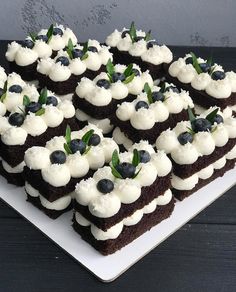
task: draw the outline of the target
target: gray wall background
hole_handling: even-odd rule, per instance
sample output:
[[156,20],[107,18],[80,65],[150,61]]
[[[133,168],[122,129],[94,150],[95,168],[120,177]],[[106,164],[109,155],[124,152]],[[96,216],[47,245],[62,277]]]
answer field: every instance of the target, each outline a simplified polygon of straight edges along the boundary
[[95,38],[102,42],[106,35],[110,33],[116,28],[129,27],[130,22],[134,20],[137,26],[145,30],[152,29],[152,35],[156,37],[159,41],[171,45],[227,46],[236,47],[236,0],[125,0],[118,1],[112,0],[108,1],[104,0],[99,1],[93,0],[9,0],[0,0],[0,39],[22,39],[29,32],[38,31],[40,28],[47,27],[52,23],[62,23],[67,25],[75,31],[81,42],[89,38]]

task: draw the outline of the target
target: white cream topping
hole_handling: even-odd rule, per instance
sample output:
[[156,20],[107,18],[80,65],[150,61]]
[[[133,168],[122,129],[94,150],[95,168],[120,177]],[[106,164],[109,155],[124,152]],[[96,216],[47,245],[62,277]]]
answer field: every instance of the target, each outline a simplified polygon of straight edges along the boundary
[[10,173],[11,174],[18,174],[23,172],[23,169],[25,165],[25,163],[23,160],[21,163],[14,167],[10,166],[6,161],[2,160],[1,159],[2,165],[2,166],[6,172]]
[[120,129],[121,128],[116,127],[113,131],[112,136],[115,142],[119,145],[123,145],[127,151],[132,145],[134,143],[127,137],[125,135]]

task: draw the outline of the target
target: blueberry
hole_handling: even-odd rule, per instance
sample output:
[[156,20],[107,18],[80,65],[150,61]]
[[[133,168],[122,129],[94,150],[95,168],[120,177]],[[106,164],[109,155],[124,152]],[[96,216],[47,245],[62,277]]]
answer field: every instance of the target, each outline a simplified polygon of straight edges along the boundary
[[192,57],[189,57],[185,59],[185,63],[188,64],[193,64],[193,60]]
[[135,174],[136,169],[134,165],[130,163],[124,162],[122,163],[117,165],[116,168],[116,169],[124,179],[127,178],[133,178]]
[[172,92],[179,93],[180,93],[180,92],[176,86],[168,86],[165,91],[168,91],[172,90]]
[[98,52],[97,48],[94,46],[89,46],[88,49],[88,51],[94,52]]
[[129,36],[129,30],[124,30],[121,35],[121,38],[126,38],[124,37],[128,34]]
[[178,140],[181,145],[184,145],[188,143],[192,143],[193,139],[193,135],[191,133],[187,132],[185,132],[181,133],[178,137]]
[[32,40],[28,39],[24,40],[22,43],[22,47],[25,47],[31,49],[34,47],[34,42]]
[[142,163],[146,163],[150,161],[151,157],[148,151],[142,150],[139,151],[140,158],[140,162]]
[[9,92],[16,93],[21,93],[22,91],[22,87],[19,85],[11,85],[8,90]]
[[66,161],[66,155],[63,151],[59,150],[55,150],[57,151],[53,151],[50,155],[50,160],[52,164],[64,164]]
[[106,89],[109,89],[110,87],[110,82],[108,80],[104,79],[99,79],[101,80],[98,80],[96,84],[98,87],[102,87]]
[[134,68],[131,70],[132,74],[134,74],[136,76],[140,76],[140,71],[138,69]]
[[53,35],[58,35],[62,36],[63,35],[63,31],[59,28],[58,27],[54,27],[53,30]]
[[148,109],[149,107],[148,103],[147,103],[144,101],[138,101],[135,106],[135,110],[138,111],[140,108],[144,108]]
[[90,138],[88,142],[89,147],[90,145],[95,146],[97,146],[101,141],[101,139],[99,135],[97,134],[93,134]]
[[69,59],[68,58],[64,56],[61,56],[56,59],[56,63],[60,62],[61,64],[65,66],[69,66]]
[[97,186],[98,191],[100,191],[102,193],[106,194],[111,192],[114,188],[114,184],[111,180],[107,179],[100,179],[102,180],[98,181]]
[[135,38],[135,42],[137,42],[144,39],[144,37],[142,36],[138,36],[136,37]]
[[41,109],[41,107],[42,107],[40,103],[36,102],[30,102],[25,108],[26,113],[33,112],[31,113],[36,113],[37,111]]
[[0,88],[0,98],[4,93],[4,92],[3,88]]
[[147,49],[151,48],[155,45],[158,45],[157,41],[153,40],[148,42],[147,43],[146,47],[147,45]]
[[83,55],[83,51],[79,49],[74,49],[72,52],[72,57],[75,58],[81,58]]
[[162,92],[158,91],[154,91],[153,93],[152,91],[152,98],[153,102],[160,101],[164,101],[164,94]]
[[223,80],[225,77],[226,76],[224,72],[222,71],[214,71],[211,76],[212,79],[215,80]]
[[41,40],[45,42],[49,41],[48,40],[48,39],[47,35],[38,35],[37,37],[36,35],[36,40]]
[[210,122],[206,119],[202,118],[199,118],[195,119],[192,123],[192,125],[193,131],[197,133],[197,132],[201,132],[211,130],[211,126],[212,126]]
[[223,117],[221,115],[217,114],[216,115],[214,118],[213,123],[215,123],[219,124],[224,122]]
[[86,143],[83,141],[79,139],[75,139],[71,140],[70,144],[70,148],[72,152],[72,153],[76,153],[78,150],[82,155],[85,152],[86,148]]
[[117,82],[118,80],[123,81],[125,80],[125,75],[122,73],[118,72],[114,72],[112,76],[112,78],[113,82]]
[[202,72],[206,73],[210,71],[211,67],[209,64],[205,63],[200,63],[199,65],[202,71]]
[[50,105],[57,106],[58,105],[58,101],[56,97],[54,96],[48,96],[47,98],[46,105]]
[[8,120],[9,124],[14,125],[12,126],[16,126],[18,127],[22,125],[24,121],[24,115],[19,113],[14,113],[10,115]]

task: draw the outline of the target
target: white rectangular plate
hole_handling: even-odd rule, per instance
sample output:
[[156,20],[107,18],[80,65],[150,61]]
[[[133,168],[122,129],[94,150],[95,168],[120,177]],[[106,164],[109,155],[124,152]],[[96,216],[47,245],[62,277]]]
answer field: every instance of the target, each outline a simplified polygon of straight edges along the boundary
[[45,215],[26,201],[26,197],[23,188],[18,188],[12,185],[7,184],[3,178],[0,178],[0,198],[12,207],[33,224],[68,253],[92,273],[102,281],[109,282],[115,279],[144,256],[196,215],[210,204],[230,188],[236,183],[236,168],[235,168],[197,192],[182,202],[177,202],[173,214],[169,218],[147,232],[130,244],[114,254],[109,256],[102,256],[88,244],[81,239],[79,235],[74,232],[71,226],[72,211],[67,213],[55,220],[52,220]]

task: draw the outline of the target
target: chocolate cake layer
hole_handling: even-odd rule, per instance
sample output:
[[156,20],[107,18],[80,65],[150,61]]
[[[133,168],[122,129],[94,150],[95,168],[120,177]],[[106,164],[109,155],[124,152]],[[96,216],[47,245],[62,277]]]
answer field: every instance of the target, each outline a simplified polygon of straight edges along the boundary
[[93,79],[99,74],[104,71],[105,67],[103,64],[100,69],[98,71],[86,70],[83,74],[79,75],[76,75],[72,74],[69,79],[68,79],[64,81],[56,82],[52,80],[46,75],[42,74],[38,72],[37,75],[39,82],[39,87],[41,88],[46,87],[50,90],[59,95],[63,95],[67,94],[74,93],[76,87],[81,78],[85,77]]
[[102,106],[96,106],[90,103],[85,99],[80,97],[75,93],[72,98],[72,101],[75,108],[81,110],[88,115],[96,119],[102,119],[109,118],[113,115],[114,115],[117,108],[117,105],[123,103],[121,102],[126,101],[128,102],[134,100],[136,96],[130,94],[125,98],[121,100],[117,100],[113,99],[112,100],[108,105]]
[[122,132],[124,132],[127,137],[134,142],[138,142],[141,140],[148,140],[150,144],[154,144],[157,138],[163,131],[168,129],[169,128],[174,128],[178,122],[186,120],[188,120],[188,115],[186,110],[182,110],[180,113],[176,114],[170,114],[169,118],[166,121],[162,122],[155,123],[154,127],[150,129],[144,130],[140,130],[136,129],[131,125],[130,121],[122,121],[118,119],[116,115],[111,116],[111,123],[120,128]]
[[129,65],[130,63],[134,63],[138,65],[141,69],[143,72],[147,70],[149,70],[150,75],[152,76],[153,80],[164,77],[165,75],[164,64],[156,65],[153,64],[142,60],[141,57],[138,57],[130,55],[129,53],[125,51],[121,51],[116,48],[117,47],[113,47],[109,50],[113,53],[113,60],[115,64],[122,64]]
[[34,197],[30,196],[26,191],[27,195],[27,201],[34,205],[37,208],[42,211],[49,217],[52,219],[56,219],[64,213],[67,212],[71,210],[73,205],[71,201],[70,205],[65,209],[63,210],[54,210],[48,209],[43,206],[42,205],[40,201],[39,197]]
[[102,254],[105,255],[111,254],[115,252],[131,242],[156,225],[162,221],[170,216],[174,208],[174,198],[168,205],[162,206],[158,206],[154,212],[144,215],[140,222],[135,225],[131,226],[124,226],[124,227],[120,235],[115,239],[111,239],[103,241],[101,240],[96,240],[92,234],[91,235],[90,227],[84,227],[80,225],[76,222],[75,217],[73,219],[73,227],[76,232],[82,237],[82,239],[86,241]]
[[189,91],[189,94],[195,103],[205,108],[208,108],[212,106],[216,106],[221,108],[222,110],[226,108],[228,106],[232,106],[236,104],[236,92],[231,94],[228,98],[215,98],[207,94],[205,91],[201,90],[197,90],[192,87],[191,84],[185,84],[179,81],[177,78],[173,77],[169,74],[167,74],[166,77],[167,81],[172,83],[176,85],[179,89],[183,89]]
[[235,146],[236,142],[236,138],[232,139],[229,139],[229,140],[225,146],[221,147],[216,147],[213,153],[209,155],[204,155],[198,158],[196,162],[193,163],[188,165],[186,164],[181,165],[176,163],[170,158],[172,160],[173,168],[173,173],[177,176],[184,179],[189,177],[204,168],[215,162],[221,158],[229,152]]
[[201,179],[199,179],[199,181],[197,185],[191,190],[182,190],[172,189],[172,191],[174,195],[177,199],[181,201],[185,198],[189,196],[200,189],[208,184],[217,178],[222,176],[229,170],[234,168],[235,166],[236,159],[234,160],[227,160],[226,165],[222,168],[214,171],[213,175],[209,178],[205,180]]
[[52,137],[57,136],[64,135],[66,130],[67,125],[69,125],[70,126],[72,130],[79,130],[78,127],[75,117],[73,117],[68,119],[64,119],[62,123],[57,127],[53,128],[52,127],[48,127],[46,131],[42,134],[38,136],[34,137],[30,135],[28,135],[26,139],[25,144],[21,145],[7,145],[3,143],[1,139],[0,140],[0,147],[1,151],[0,155],[7,163],[13,167],[17,166],[19,164],[23,161],[24,157],[24,154],[27,149],[33,146],[44,146],[48,140],[50,140]]
[[14,72],[18,73],[21,77],[23,80],[27,81],[31,81],[36,80],[38,76],[37,73],[36,66],[37,68],[37,61],[27,66],[20,66],[15,63],[15,61],[11,62],[8,62],[10,71],[11,73]]
[[23,176],[23,174],[21,173],[9,173],[3,168],[2,163],[1,161],[0,163],[0,175],[4,177],[7,181],[8,183],[13,184],[17,186],[24,186],[25,182]]
[[71,178],[69,182],[69,183],[64,186],[60,187],[55,187],[46,182],[43,178],[40,170],[31,170],[27,167],[24,167],[24,173],[23,173],[25,180],[26,181],[34,188],[38,190],[40,194],[46,198],[49,202],[53,202],[58,199],[66,195],[67,195],[75,190],[75,186],[80,180],[85,179],[91,177],[94,173],[95,171],[90,169],[86,176],[79,178]]
[[125,218],[133,214],[137,210],[142,208],[149,203],[158,196],[163,195],[165,191],[169,189],[171,185],[170,178],[171,174],[166,176],[161,178],[157,178],[155,182],[150,186],[144,187],[142,188],[140,197],[134,202],[129,204],[121,204],[120,210],[114,215],[108,218],[100,218],[95,216],[91,214],[87,206],[80,205],[75,199],[74,209],[91,222],[99,228],[105,231]]

